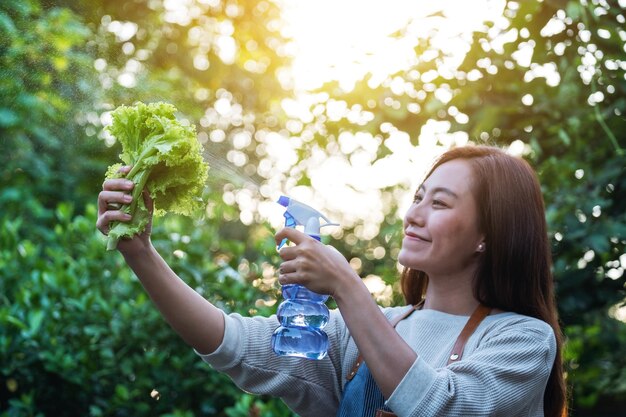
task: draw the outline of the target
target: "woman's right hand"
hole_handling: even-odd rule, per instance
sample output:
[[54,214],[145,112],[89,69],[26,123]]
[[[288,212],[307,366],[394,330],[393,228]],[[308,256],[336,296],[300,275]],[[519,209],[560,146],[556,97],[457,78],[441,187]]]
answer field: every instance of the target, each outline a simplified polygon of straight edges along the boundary
[[[117,221],[122,222],[127,222],[131,220],[131,216],[121,210],[122,205],[129,205],[132,201],[132,191],[134,187],[134,183],[124,178],[106,179],[102,186],[102,190],[98,196],[98,216],[96,224],[97,229],[105,235],[108,235],[111,222]],[[127,238],[120,239],[117,245],[117,249],[125,256],[140,252],[151,247],[150,237],[152,223],[151,219],[143,233]],[[153,204],[152,200],[144,189],[143,195],[144,201],[151,214],[153,210]],[[125,166],[119,169],[120,173],[125,174],[129,172],[131,168],[130,166]]]

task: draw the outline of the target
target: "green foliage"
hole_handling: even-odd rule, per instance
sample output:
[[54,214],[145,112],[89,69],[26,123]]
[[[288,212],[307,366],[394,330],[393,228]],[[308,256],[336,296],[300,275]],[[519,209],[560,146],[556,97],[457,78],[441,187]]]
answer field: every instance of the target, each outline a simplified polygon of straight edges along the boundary
[[[167,98],[198,117],[216,98],[215,90],[209,90],[199,106],[187,92],[197,90],[207,75],[197,71],[198,78],[175,75],[176,59],[166,60],[168,68],[156,69],[166,62],[154,50],[167,54],[165,46],[184,34],[172,37],[171,26],[160,19],[163,10],[153,11],[146,3],[104,2],[110,13],[123,21],[133,16],[144,23],[143,53],[151,56],[144,64],[156,70],[133,90],[114,83],[118,75],[121,42],[108,30],[101,5],[92,2],[64,4],[33,1],[0,3],[0,94],[3,98],[0,113],[0,319],[0,416],[212,415],[225,417],[224,410],[234,405],[241,394],[228,378],[210,370],[164,323],[118,254],[104,252],[105,242],[94,230],[95,208],[87,203],[94,202],[107,165],[117,157],[119,146],[106,146],[101,128],[112,102],[131,103],[138,99]],[[222,183],[216,183],[205,189],[205,199],[216,202],[208,214],[209,224],[199,224],[166,217],[155,225],[154,242],[184,279],[226,311],[272,314],[265,301],[275,295],[259,291],[255,285],[268,261],[256,254],[267,248],[266,234],[253,232],[260,241],[248,242],[249,230],[236,221],[237,210],[221,202]],[[233,100],[245,99],[245,105],[262,107],[270,101],[257,101],[246,79],[268,87],[258,92],[278,96],[273,75],[250,73],[223,65],[222,76],[245,84],[231,83]],[[93,62],[108,50],[113,59],[105,72],[98,72]],[[287,410],[278,400],[258,399],[262,407]],[[269,59],[275,56],[261,44],[258,50]],[[247,20],[264,21],[249,8]],[[161,36],[164,29],[170,33],[155,44],[153,35]],[[225,87],[215,72],[214,86]],[[150,32],[152,24],[168,27]],[[181,48],[180,57],[192,56]]]
[[0,210],[5,214],[23,211],[21,192],[26,188],[34,194],[43,207],[53,208],[61,195],[66,200],[84,204],[95,184],[100,183],[104,165],[97,157],[108,152],[97,142],[89,139],[80,120],[86,117],[84,104],[97,99],[93,69],[93,59],[84,46],[91,32],[70,10],[57,7],[44,8],[36,1],[10,1],[2,2],[0,9],[0,95],[3,99],[0,105],[0,141],[3,150],[0,154],[0,187],[5,194],[0,203]]
[[235,405],[226,409],[225,414],[229,417],[291,417],[293,414],[281,406],[277,406],[275,402],[264,402],[258,399],[258,397],[247,394],[243,394],[239,399]]
[[[85,215],[75,215],[71,204],[61,203],[54,212],[56,225],[50,236],[35,236],[22,218],[4,219],[1,240],[0,264],[2,271],[0,313],[0,349],[2,353],[0,409],[11,410],[8,415],[52,415],[59,416],[90,415],[94,416],[183,415],[183,411],[205,415],[226,416],[224,410],[233,407],[239,392],[226,376],[213,372],[167,326],[119,255],[104,251],[104,238],[94,231],[95,206],[88,206]],[[219,229],[198,228],[193,223],[167,217],[155,229],[155,244],[186,281],[225,310],[250,314],[250,306],[267,296],[250,284],[259,276],[259,271],[250,271],[244,276],[240,273],[245,245],[222,247],[214,252],[206,248],[206,242],[220,242]],[[256,400],[254,406],[264,410],[285,408],[275,400]],[[259,313],[269,315],[272,311],[261,306]],[[166,237],[181,233],[187,233],[172,239]]]

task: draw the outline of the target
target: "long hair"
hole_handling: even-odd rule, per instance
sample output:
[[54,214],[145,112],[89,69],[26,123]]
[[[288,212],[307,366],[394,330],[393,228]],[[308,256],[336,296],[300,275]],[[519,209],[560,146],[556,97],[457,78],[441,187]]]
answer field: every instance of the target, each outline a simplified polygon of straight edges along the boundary
[[[473,192],[478,205],[479,229],[485,235],[486,248],[482,255],[473,284],[474,297],[488,306],[537,318],[549,324],[553,329],[556,338],[557,352],[544,395],[544,414],[548,417],[559,417],[567,415],[567,389],[564,379],[562,363],[562,348],[563,338],[558,319],[551,268],[551,253],[548,238],[544,204],[538,179],[530,165],[522,159],[514,157],[495,147],[485,146],[467,146],[450,149],[439,158],[426,176],[427,179],[437,167],[446,162],[456,159],[464,159],[470,163],[474,175]],[[401,278],[401,287],[407,303],[415,304],[421,301],[425,295],[428,284],[428,275],[422,271],[405,268]]]

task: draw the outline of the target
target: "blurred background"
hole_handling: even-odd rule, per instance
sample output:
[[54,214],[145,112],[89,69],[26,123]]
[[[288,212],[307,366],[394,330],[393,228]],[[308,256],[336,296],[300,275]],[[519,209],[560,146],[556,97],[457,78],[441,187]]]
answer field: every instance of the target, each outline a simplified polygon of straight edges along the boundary
[[600,0],[481,1],[231,0],[150,0],[104,1],[2,0],[0,12],[0,416],[229,416],[293,416],[279,400],[248,395],[199,360],[162,320],[117,252],[106,252],[104,238],[95,230],[96,202],[107,166],[117,162],[120,146],[104,131],[114,107],[139,101],[168,101],[180,109],[179,117],[195,125],[211,167],[204,194],[207,204],[203,218],[164,217],[155,221],[153,243],[184,280],[225,311],[267,315],[274,313],[280,295],[275,268],[279,263],[272,236],[281,225],[283,209],[274,202],[283,193],[316,207],[342,225],[323,238],[343,253],[382,306],[401,303],[397,257],[401,240],[401,219],[414,190],[435,156],[450,146],[470,143],[499,145],[527,159],[539,173],[546,202],[559,309],[566,340],[565,359],[573,416],[624,416],[626,408],[626,155],[625,2]]

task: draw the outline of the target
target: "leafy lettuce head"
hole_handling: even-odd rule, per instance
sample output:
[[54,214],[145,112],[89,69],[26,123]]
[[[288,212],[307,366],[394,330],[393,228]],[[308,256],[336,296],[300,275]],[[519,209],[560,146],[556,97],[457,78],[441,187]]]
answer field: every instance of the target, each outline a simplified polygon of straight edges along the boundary
[[[125,223],[115,222],[110,230],[107,245],[108,250],[115,249],[120,238],[131,237],[144,231],[150,219],[150,214],[143,199],[142,192],[145,188],[153,200],[155,215],[161,215],[170,212],[189,216],[201,208],[203,204],[201,194],[208,175],[208,165],[202,157],[202,149],[196,137],[195,126],[181,123],[175,116],[176,108],[171,104],[160,102],[146,104],[138,102],[131,106],[120,106],[112,112],[112,123],[106,130],[122,144],[121,158],[125,165],[131,165],[133,169],[124,177],[135,182],[132,204],[123,206],[122,210],[132,216],[132,221]],[[108,167],[106,178],[116,178],[122,176],[116,171],[124,164],[119,163]]]

